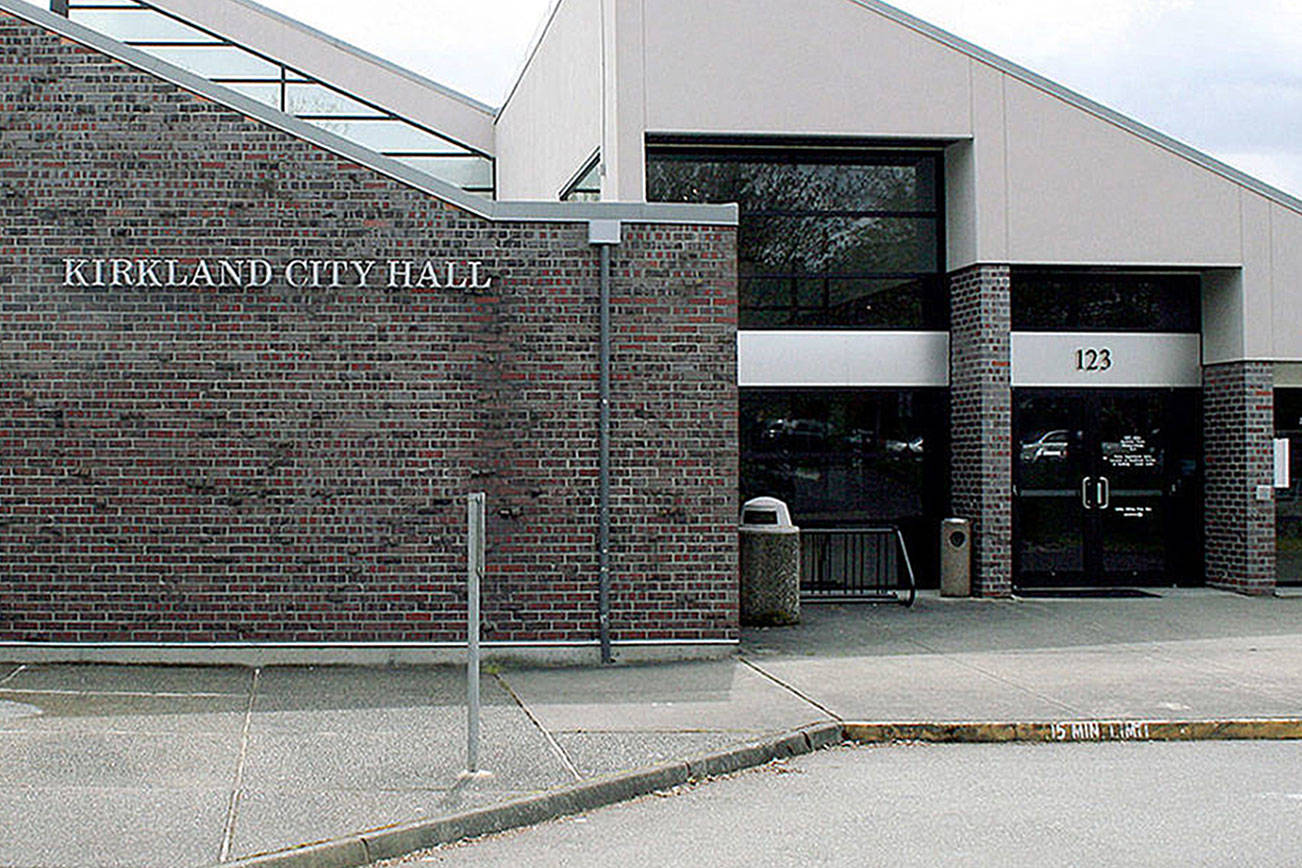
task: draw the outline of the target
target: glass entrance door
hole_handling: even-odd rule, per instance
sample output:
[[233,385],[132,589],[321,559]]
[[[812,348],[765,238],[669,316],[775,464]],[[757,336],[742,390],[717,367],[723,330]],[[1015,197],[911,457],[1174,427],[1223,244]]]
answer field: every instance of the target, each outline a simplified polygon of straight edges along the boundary
[[1134,586],[1196,583],[1201,578],[1198,492],[1199,417],[1196,390],[1073,390],[1021,389],[1014,392],[1014,572],[1018,586]]

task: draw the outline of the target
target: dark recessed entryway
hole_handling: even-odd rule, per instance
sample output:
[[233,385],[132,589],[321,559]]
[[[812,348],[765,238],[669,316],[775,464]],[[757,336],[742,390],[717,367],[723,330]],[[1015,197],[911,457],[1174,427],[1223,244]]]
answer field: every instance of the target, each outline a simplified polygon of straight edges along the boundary
[[1013,402],[1014,582],[1018,588],[1059,587],[1128,587],[1200,583],[1201,574],[1199,390],[1192,389],[1016,389]]

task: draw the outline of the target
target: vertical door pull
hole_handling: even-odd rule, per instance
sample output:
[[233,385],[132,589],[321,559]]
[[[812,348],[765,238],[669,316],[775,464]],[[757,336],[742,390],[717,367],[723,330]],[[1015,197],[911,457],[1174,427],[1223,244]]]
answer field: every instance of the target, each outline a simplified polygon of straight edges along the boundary
[[1102,509],[1108,509],[1110,506],[1110,482],[1107,477],[1098,477],[1098,487],[1097,508]]
[[1089,485],[1091,481],[1092,477],[1083,477],[1081,481],[1081,497],[1082,505],[1085,510],[1089,510],[1093,508],[1089,499]]

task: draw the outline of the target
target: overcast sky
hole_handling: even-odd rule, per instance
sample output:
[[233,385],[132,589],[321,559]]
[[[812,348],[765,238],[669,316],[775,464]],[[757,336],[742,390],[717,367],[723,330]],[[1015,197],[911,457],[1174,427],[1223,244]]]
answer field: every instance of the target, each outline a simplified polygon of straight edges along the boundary
[[[1169,134],[1292,193],[1302,196],[1302,0],[898,0],[897,6]],[[268,6],[496,106],[515,77],[552,0],[260,0]]]

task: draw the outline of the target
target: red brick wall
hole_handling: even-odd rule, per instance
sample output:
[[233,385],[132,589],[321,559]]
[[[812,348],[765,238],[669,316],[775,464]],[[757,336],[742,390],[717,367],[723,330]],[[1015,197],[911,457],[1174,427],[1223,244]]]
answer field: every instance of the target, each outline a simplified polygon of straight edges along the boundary
[[[464,493],[484,489],[490,508],[485,637],[504,640],[590,640],[596,636],[597,370],[597,257],[582,224],[494,224],[0,12],[0,639],[35,641],[434,641],[459,639],[464,633]],[[613,624],[615,639],[736,637],[735,237],[731,229],[699,226],[633,226],[615,253]],[[267,258],[482,260],[495,285],[487,292],[366,288],[291,290],[279,278],[265,289],[63,288],[64,257]]]

